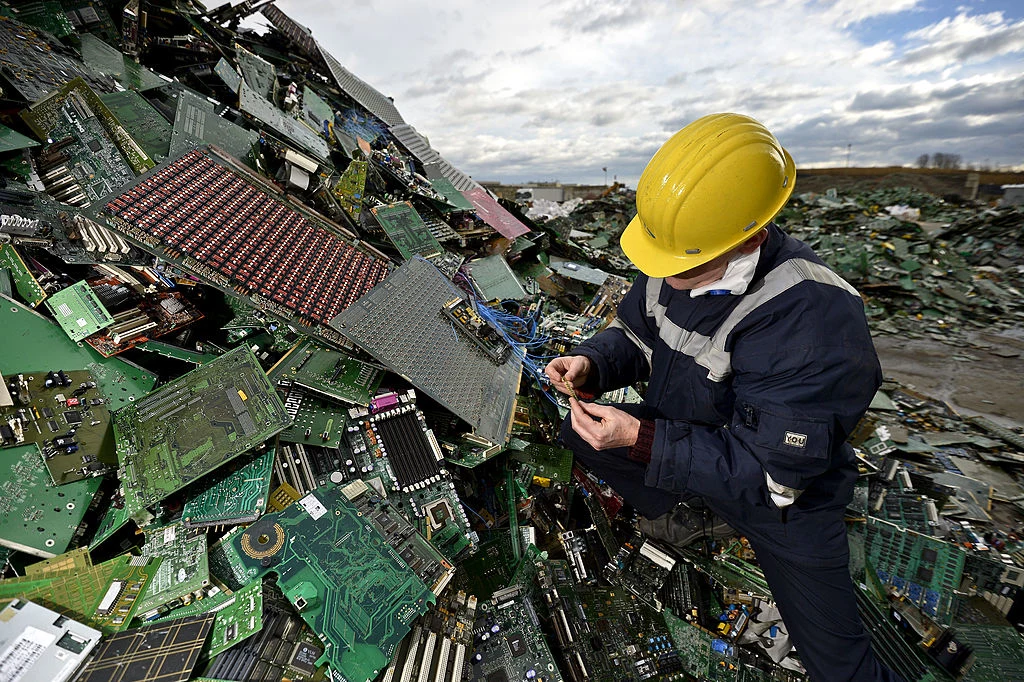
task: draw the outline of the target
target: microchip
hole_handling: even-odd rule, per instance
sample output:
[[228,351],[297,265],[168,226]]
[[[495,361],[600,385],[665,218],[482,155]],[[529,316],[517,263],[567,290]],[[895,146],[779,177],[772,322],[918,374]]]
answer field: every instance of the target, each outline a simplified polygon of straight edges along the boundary
[[429,514],[431,523],[433,527],[438,528],[442,527],[448,519],[453,518],[450,509],[446,500],[441,499],[424,506],[424,511]]
[[499,669],[487,675],[486,682],[509,682],[508,675],[504,669]]
[[308,643],[300,643],[291,662],[292,666],[309,673],[315,672],[316,668],[316,662],[323,653],[323,650]]
[[47,421],[47,425],[51,433],[57,433],[61,431],[61,427],[56,420],[51,420]]
[[64,414],[64,419],[68,425],[78,425],[82,423],[82,419],[80,411],[65,411]]
[[921,557],[923,561],[930,563],[934,563],[937,558],[937,551],[931,548],[927,548],[922,551]]
[[53,408],[45,407],[42,410],[43,417],[48,419],[53,417],[55,412],[51,409]]
[[934,573],[932,569],[921,566],[917,572],[917,580],[922,583],[927,584],[931,582]]
[[565,378],[563,381],[564,386],[567,390],[570,397],[578,401],[579,399],[574,387],[573,382]]
[[506,642],[509,648],[510,655],[515,658],[519,657],[525,654],[527,650],[522,635],[514,633],[506,637]]
[[98,152],[101,150],[102,146],[99,140],[92,139],[88,143],[89,149],[93,152]]

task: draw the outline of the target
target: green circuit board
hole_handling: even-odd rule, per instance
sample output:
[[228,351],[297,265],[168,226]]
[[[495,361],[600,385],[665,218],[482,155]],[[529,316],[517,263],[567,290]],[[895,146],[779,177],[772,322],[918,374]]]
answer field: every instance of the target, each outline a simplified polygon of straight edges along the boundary
[[281,512],[268,514],[231,538],[229,547],[223,547],[234,574],[244,574],[252,581],[270,572],[276,573],[281,590],[306,622],[323,637],[327,649],[318,664],[326,662],[347,681],[370,681],[387,665],[415,617],[422,615],[454,574],[454,567],[436,552],[398,513],[361,481],[357,481],[341,489],[328,485],[315,490]]
[[44,301],[47,295],[25,264],[13,245],[7,244],[0,244],[0,268],[9,271],[17,291],[24,301],[34,308]]
[[263,625],[263,581],[255,580],[237,591],[233,591],[222,584],[211,585],[202,598],[174,608],[152,621],[156,623],[210,613],[215,613],[214,625],[208,645],[207,656],[212,657],[230,648],[239,642],[260,631]]
[[3,351],[0,355],[0,373],[6,376],[18,368],[35,366],[39,357],[45,357],[55,367],[70,367],[88,369],[95,378],[100,390],[108,398],[110,410],[127,405],[150,392],[156,383],[155,375],[137,366],[118,358],[105,358],[88,345],[72,343],[60,327],[21,304],[7,298],[0,307],[0,328],[9,330],[4,339]]
[[365,363],[311,339],[305,339],[288,352],[268,373],[272,384],[294,383],[313,393],[327,398],[357,405],[367,405],[379,386],[384,373],[378,367]]
[[61,160],[61,172],[51,180],[43,180],[54,197],[79,207],[87,206],[133,180],[136,175],[153,167],[154,163],[142,147],[136,142],[94,91],[80,78],[76,78],[21,113],[23,118],[37,136],[48,143],[43,152],[59,153]]
[[410,201],[406,201],[370,209],[404,259],[409,259],[415,256],[429,257],[440,253],[442,248]]
[[964,682],[1005,682],[1012,680],[1024,679],[1024,649],[1019,632],[1014,627],[994,625],[964,625],[955,626],[959,641],[972,646],[977,661],[963,678]]
[[213,142],[242,162],[253,165],[253,150],[259,139],[259,134],[254,131],[243,128],[218,115],[212,102],[183,86],[176,84],[167,88],[174,89],[177,105],[172,132],[169,155],[173,157],[208,142]]
[[869,516],[867,526],[865,558],[875,569],[882,584],[893,588],[903,594],[907,600],[917,605],[927,614],[941,624],[950,625],[958,603],[956,594],[959,590],[966,560],[966,551],[958,546],[909,529],[902,529],[888,522]]
[[288,426],[290,421],[284,407],[253,354],[247,347],[241,346],[206,365],[197,368],[114,414],[114,424],[120,469],[119,477],[123,484],[126,505],[134,515],[213,471],[220,466],[255,448]]
[[0,599],[18,598],[33,601],[98,629],[107,634],[127,629],[139,606],[139,596],[143,593],[159,566],[159,559],[123,555],[106,562],[86,568],[53,574],[39,579],[30,576],[0,581]]
[[216,610],[216,617],[208,646],[207,655],[212,657],[232,647],[239,642],[260,631],[263,625],[262,615],[263,607],[262,591],[263,587],[262,581],[256,580],[234,593],[224,605]]
[[119,92],[101,94],[100,98],[146,152],[154,160],[164,160],[169,154],[173,126],[140,94],[133,89]]
[[351,218],[358,223],[361,218],[365,188],[369,165],[365,160],[354,159],[342,173],[339,180],[332,190],[334,197]]
[[451,181],[446,178],[436,178],[430,180],[431,185],[435,191],[443,195],[454,208],[448,210],[471,211],[476,211],[475,206],[460,192],[455,188]]
[[252,581],[257,571],[250,572],[250,568],[242,561],[232,542],[246,529],[242,526],[236,526],[227,532],[209,548],[208,558],[210,567],[211,576],[215,581],[225,584],[229,589],[237,591]]
[[532,603],[521,586],[517,585],[496,593],[490,600],[480,604],[473,630],[476,643],[474,659],[481,657],[472,664],[470,680],[488,682],[492,680],[525,680],[529,670],[533,670],[537,679],[549,682],[561,682],[564,678],[560,672],[540,626],[540,621]]
[[250,523],[258,518],[267,508],[275,454],[275,447],[268,447],[240,466],[229,465],[228,470],[219,470],[202,484],[203,489],[188,497],[182,512],[182,521],[186,527],[196,527]]
[[513,552],[509,533],[503,531],[499,533],[493,532],[479,545],[475,554],[461,563],[462,573],[466,578],[468,590],[476,594],[489,596],[509,586],[519,563]]
[[293,420],[292,424],[279,435],[280,441],[288,443],[301,443],[305,445],[314,445],[327,448],[338,448],[345,434],[345,428],[348,423],[347,408],[338,404],[308,393],[304,389],[294,386],[284,396],[285,406]]
[[[116,459],[107,401],[100,393],[92,374],[87,371],[69,371],[59,374],[52,371],[20,372],[9,376],[7,381],[16,387],[18,399],[12,407],[0,408],[0,447],[35,443],[40,449],[45,464],[55,485],[61,485],[110,472],[116,469]],[[13,425],[14,438],[6,438]]]
[[324,129],[324,123],[333,124],[334,114],[332,107],[313,90],[307,86],[303,86],[302,109],[302,120],[320,133],[326,136]]
[[123,506],[119,507],[116,504],[109,505],[105,514],[99,525],[94,533],[89,545],[89,549],[94,549],[101,545],[104,541],[111,537],[126,524],[130,521],[130,513]]
[[[137,174],[154,167],[154,162],[130,135],[96,93],[79,76],[37,102],[22,114],[22,118],[41,139],[51,138],[58,142],[58,132],[76,126],[68,124],[70,120],[83,124],[94,119],[99,125],[97,131],[105,133],[108,147],[119,150],[131,171]],[[85,150],[96,152],[87,146]]]
[[557,446],[530,443],[514,438],[509,441],[508,450],[509,456],[515,460],[530,465],[533,469],[534,480],[540,484],[567,483],[571,481],[572,475],[573,456],[571,451]]
[[39,579],[58,576],[62,573],[86,570],[94,567],[88,548],[79,548],[26,566],[24,571],[25,577]]
[[640,681],[649,680],[670,681],[687,679],[680,669],[679,657],[661,615],[650,608],[635,596],[622,589],[609,589],[576,584],[568,561],[534,561],[541,598],[537,601],[544,605],[554,629],[561,659],[570,679],[598,679]]
[[278,86],[276,70],[272,64],[240,46],[236,45],[236,58],[243,77],[246,83],[261,96],[271,101],[276,99]]
[[[726,647],[722,652],[714,649],[715,635],[708,631],[677,617],[667,610],[661,614],[672,641],[679,655],[678,659],[687,675],[684,679],[694,679],[718,682],[806,682],[807,676],[801,673],[766,664],[764,659],[757,660],[745,648]],[[934,681],[935,677],[920,678],[919,682]]]
[[89,285],[83,280],[50,296],[45,302],[59,324],[73,341],[80,341],[113,324],[114,320]]
[[146,531],[146,542],[141,549],[142,556],[160,558],[163,562],[139,601],[139,615],[145,616],[156,609],[183,599],[190,600],[194,594],[198,594],[210,583],[206,536],[203,531],[196,529],[186,529],[180,523]]
[[36,556],[47,558],[64,551],[70,544],[102,482],[102,478],[96,477],[59,486],[53,485],[50,474],[44,465],[38,449],[35,444],[4,450],[0,467],[0,544]]

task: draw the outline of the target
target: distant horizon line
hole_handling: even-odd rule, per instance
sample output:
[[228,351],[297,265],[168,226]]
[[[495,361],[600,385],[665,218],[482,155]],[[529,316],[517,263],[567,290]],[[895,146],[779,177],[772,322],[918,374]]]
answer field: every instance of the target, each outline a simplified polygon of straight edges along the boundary
[[[797,172],[812,173],[816,172],[834,174],[851,173],[856,175],[860,171],[896,170],[918,174],[931,174],[952,175],[976,172],[982,175],[1015,175],[1024,176],[1024,166],[1015,166],[1008,169],[996,168],[984,170],[973,168],[944,169],[936,168],[921,168],[911,165],[888,165],[847,167],[843,166],[818,166],[802,167],[797,164]],[[533,185],[560,186],[609,187],[614,183],[552,180],[534,180],[512,181],[491,178],[478,180],[473,178],[482,185],[515,185],[521,187],[528,187]]]

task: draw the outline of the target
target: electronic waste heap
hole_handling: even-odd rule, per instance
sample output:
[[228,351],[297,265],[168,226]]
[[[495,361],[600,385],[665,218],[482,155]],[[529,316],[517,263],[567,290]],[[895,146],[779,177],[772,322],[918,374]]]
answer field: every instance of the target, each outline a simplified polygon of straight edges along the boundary
[[[632,194],[618,184],[547,219],[494,195],[443,158],[400,114],[393,101],[346,69],[310,32],[271,3],[246,2],[209,9],[194,0],[0,2],[0,330],[0,681],[266,681],[651,680],[794,681],[807,679],[753,552],[743,537],[715,537],[680,552],[644,538],[632,508],[556,443],[567,402],[543,377],[543,365],[608,325],[634,274],[616,243],[634,210]],[[848,515],[853,575],[862,615],[880,659],[909,681],[1024,679],[1021,596],[1024,585],[1024,437],[986,418],[968,418],[907,386],[888,381],[853,437],[863,472]],[[947,207],[957,244],[979,244],[994,225],[1003,255],[977,263],[903,221],[850,199],[795,197],[780,220],[813,244],[856,285],[868,283],[867,305],[889,333],[977,304],[992,318],[1020,321],[1021,252],[1006,226],[1022,224],[1020,211]],[[831,251],[840,218],[863,234],[855,252]],[[864,255],[874,248],[889,259],[881,282]],[[602,396],[610,402],[640,401],[643,385]],[[957,261],[956,283],[944,282],[938,252]]]

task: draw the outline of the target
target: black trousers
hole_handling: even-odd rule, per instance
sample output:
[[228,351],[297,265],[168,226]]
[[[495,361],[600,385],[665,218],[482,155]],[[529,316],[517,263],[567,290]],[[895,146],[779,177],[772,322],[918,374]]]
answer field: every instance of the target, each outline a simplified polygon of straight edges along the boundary
[[[870,638],[858,613],[854,588],[849,571],[849,554],[842,509],[807,510],[794,508],[786,515],[769,515],[752,525],[750,513],[737,513],[726,502],[704,499],[704,503],[750,541],[801,660],[815,682],[902,682],[902,678],[880,664],[873,654]],[[573,451],[576,459],[613,488],[640,513],[651,520],[666,513],[684,499],[678,493],[644,485],[647,465],[627,459],[627,448],[596,451],[573,430],[568,416],[562,424],[561,439],[564,446]],[[644,405],[624,404],[617,407],[636,416],[646,416]],[[813,533],[812,544],[817,550],[813,557],[792,550],[808,546],[808,533]]]

